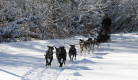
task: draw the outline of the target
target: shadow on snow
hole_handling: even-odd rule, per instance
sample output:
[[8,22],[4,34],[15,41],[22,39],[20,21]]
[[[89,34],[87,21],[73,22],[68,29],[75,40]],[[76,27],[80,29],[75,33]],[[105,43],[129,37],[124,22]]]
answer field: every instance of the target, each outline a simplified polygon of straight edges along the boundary
[[1,58],[0,62],[1,66],[26,66],[30,67],[32,65],[41,65],[45,63],[45,59],[43,58],[38,58],[30,56],[26,56],[22,55],[21,56],[19,55],[7,54],[0,52],[0,60]]

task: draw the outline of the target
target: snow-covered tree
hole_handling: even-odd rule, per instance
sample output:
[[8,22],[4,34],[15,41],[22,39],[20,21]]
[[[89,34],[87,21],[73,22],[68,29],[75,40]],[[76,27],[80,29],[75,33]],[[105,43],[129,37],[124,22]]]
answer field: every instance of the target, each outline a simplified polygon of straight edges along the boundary
[[[138,12],[137,7],[138,9],[138,1],[136,0],[5,0],[0,0],[0,27],[1,37],[7,33],[12,34],[9,38],[14,38],[11,40],[16,41],[19,37],[19,40],[44,39],[43,40],[47,39],[64,38],[70,37],[78,35],[82,35],[87,36],[91,35],[91,36],[95,35],[96,31],[101,27],[101,23],[104,15],[106,12],[112,20],[112,26],[111,28],[113,33],[116,32],[129,32],[138,31],[137,23],[138,15],[137,17]],[[10,30],[7,29],[9,28]]]

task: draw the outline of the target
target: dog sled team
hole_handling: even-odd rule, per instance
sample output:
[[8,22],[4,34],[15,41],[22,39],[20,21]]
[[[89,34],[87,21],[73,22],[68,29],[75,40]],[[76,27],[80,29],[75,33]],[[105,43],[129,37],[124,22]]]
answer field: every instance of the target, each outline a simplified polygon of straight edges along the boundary
[[[96,39],[95,37],[93,41],[90,37],[87,41],[85,41],[80,39],[79,43],[80,51],[80,55],[84,54],[82,55],[85,57],[86,55],[87,50],[89,55],[90,53],[91,49],[93,54],[94,50],[94,45],[97,45],[99,48],[100,44],[100,43],[104,42],[111,41],[110,37],[111,31],[110,29],[111,25],[111,20],[109,19],[107,14],[105,14],[105,18],[102,22],[102,27],[100,31],[99,30],[98,35]],[[65,65],[67,53],[63,45],[61,48],[61,46],[58,48],[54,46],[46,46],[48,47],[48,51],[47,49],[45,56],[44,54],[46,61],[46,66],[51,66],[51,63],[53,59],[53,51],[55,47],[56,51],[56,54],[57,60],[59,63],[59,67],[62,67],[64,63],[64,65]],[[70,47],[68,55],[70,59],[70,61],[76,60],[76,54],[77,52],[75,48],[75,45],[70,45]]]
[[[51,63],[53,59],[53,51],[55,47],[56,51],[56,57],[59,64],[59,67],[62,67],[64,63],[64,66],[66,61],[67,55],[67,54],[66,50],[64,46],[61,46],[58,48],[54,46],[46,46],[48,47],[48,51],[47,49],[45,56],[44,54],[46,61],[46,66],[51,66]],[[99,47],[100,46],[100,42],[98,42],[96,38],[93,40],[90,38],[86,41],[80,39],[79,43],[80,51],[80,55],[85,57],[88,50],[88,54],[90,54],[91,49],[93,54],[94,50],[94,45],[97,45]],[[70,61],[72,61],[76,60],[76,56],[77,52],[75,46],[76,45],[69,45],[70,47],[68,54],[68,55],[70,59]]]

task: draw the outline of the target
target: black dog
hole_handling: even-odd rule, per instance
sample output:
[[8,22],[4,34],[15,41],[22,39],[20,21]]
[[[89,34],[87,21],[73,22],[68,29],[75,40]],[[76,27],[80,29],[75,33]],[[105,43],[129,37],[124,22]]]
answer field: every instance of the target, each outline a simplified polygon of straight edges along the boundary
[[75,61],[76,59],[76,52],[75,45],[69,45],[71,46],[69,50],[69,54],[68,52],[70,60],[71,61],[73,61],[74,55],[75,57]]
[[56,48],[56,54],[58,61],[60,64],[59,68],[60,67],[62,67],[63,66],[63,62],[65,66],[66,58],[66,51],[64,47],[58,47],[60,48]]
[[[48,51],[47,49],[45,56],[44,54],[46,61],[46,66],[51,66],[51,63],[53,59],[53,48],[54,50],[53,46],[46,46],[48,47]],[[50,60],[50,61],[47,60],[51,59]]]

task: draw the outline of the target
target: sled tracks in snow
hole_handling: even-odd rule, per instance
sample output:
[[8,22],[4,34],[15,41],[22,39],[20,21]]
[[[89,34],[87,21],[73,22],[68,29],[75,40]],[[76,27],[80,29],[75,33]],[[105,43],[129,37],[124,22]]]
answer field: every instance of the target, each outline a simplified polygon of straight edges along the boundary
[[74,68],[78,69],[78,67],[74,65],[71,66],[67,67],[61,67],[63,68],[57,67],[53,67],[55,66],[50,67],[42,66],[34,68],[27,72],[22,78],[22,80],[64,80],[62,79],[67,80],[71,80],[69,79],[74,80],[80,80],[73,76],[74,75],[80,75],[79,72],[75,72],[75,73],[70,70],[71,69],[76,69]]
[[60,74],[64,69],[65,68],[53,67],[39,66],[41,67],[37,67],[32,69],[25,74],[22,78],[22,80],[57,80],[57,79]]

